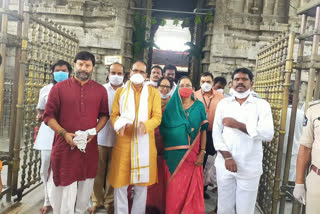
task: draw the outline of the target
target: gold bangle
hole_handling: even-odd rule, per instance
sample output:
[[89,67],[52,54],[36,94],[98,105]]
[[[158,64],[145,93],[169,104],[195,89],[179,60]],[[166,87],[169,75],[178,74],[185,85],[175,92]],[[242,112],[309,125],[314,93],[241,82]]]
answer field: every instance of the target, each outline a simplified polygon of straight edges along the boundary
[[201,149],[201,151],[205,154],[206,154],[206,150],[205,149]]

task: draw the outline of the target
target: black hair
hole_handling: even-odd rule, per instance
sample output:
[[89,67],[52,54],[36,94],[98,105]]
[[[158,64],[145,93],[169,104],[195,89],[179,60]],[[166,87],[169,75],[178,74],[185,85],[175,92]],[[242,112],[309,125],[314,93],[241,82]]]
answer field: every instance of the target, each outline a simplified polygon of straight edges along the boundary
[[155,65],[151,67],[151,69],[150,74],[152,70],[152,69],[156,68],[161,70],[162,75],[163,74],[163,70],[159,65]]
[[124,72],[124,82],[130,79],[130,73],[128,72]]
[[120,65],[122,67],[123,71],[123,73],[125,73],[125,69],[123,65],[121,63],[117,62],[113,62],[110,66],[110,67],[114,65]]
[[222,85],[226,85],[227,83],[226,79],[224,77],[220,76],[215,78],[214,79],[214,84],[217,84],[219,81]]
[[170,89],[174,88],[173,87],[173,82],[169,79],[166,77],[162,77],[162,79],[161,77],[157,83],[157,87],[159,87],[161,82],[163,81],[161,80],[168,80],[170,84]]
[[213,75],[209,72],[203,72],[201,75],[201,77],[205,77],[210,76],[212,80],[214,80]]
[[95,57],[92,53],[85,51],[80,51],[82,52],[78,52],[75,57],[74,62],[75,64],[77,61],[78,60],[91,60],[94,67],[95,65]]
[[166,71],[167,70],[175,70],[175,74],[177,71],[177,70],[176,66],[172,65],[173,64],[168,64],[167,66],[166,64],[164,68],[163,69],[164,74]]
[[234,77],[237,73],[241,73],[246,74],[248,75],[251,82],[253,81],[253,75],[252,71],[247,68],[239,68],[235,70],[232,75],[232,79],[233,81]]
[[51,66],[51,73],[53,73],[56,66],[61,66],[66,65],[69,73],[69,77],[71,75],[72,71],[72,67],[67,61],[61,60],[59,60]]
[[181,80],[185,79],[189,79],[192,85],[193,85],[191,78],[187,76],[182,76],[178,81],[177,85],[179,86],[179,85],[181,81]]

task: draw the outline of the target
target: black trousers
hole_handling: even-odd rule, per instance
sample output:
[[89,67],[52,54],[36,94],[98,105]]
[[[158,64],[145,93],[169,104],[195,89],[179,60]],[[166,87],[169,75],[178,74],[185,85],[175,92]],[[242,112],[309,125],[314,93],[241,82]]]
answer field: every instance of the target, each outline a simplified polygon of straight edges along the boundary
[[208,155],[212,155],[212,156],[216,154],[216,151],[213,144],[212,133],[212,131],[207,131],[207,137],[206,150],[206,154],[205,154],[203,163],[203,167],[204,169],[208,158]]

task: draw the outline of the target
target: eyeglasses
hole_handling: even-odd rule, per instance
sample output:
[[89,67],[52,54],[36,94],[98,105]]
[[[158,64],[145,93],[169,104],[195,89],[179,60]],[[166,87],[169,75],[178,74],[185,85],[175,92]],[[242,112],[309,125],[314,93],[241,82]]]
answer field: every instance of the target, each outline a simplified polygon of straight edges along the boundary
[[166,85],[159,85],[159,87],[167,89],[171,89],[171,87]]

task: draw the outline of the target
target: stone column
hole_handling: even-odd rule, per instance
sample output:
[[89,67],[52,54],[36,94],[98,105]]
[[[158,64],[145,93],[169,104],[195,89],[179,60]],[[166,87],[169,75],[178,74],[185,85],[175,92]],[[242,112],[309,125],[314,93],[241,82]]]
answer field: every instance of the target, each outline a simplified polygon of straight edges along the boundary
[[280,23],[288,23],[288,19],[289,3],[291,1],[287,0],[278,0],[277,11],[277,21]]
[[263,15],[274,15],[275,1],[276,0],[266,0],[264,1],[263,10]]

